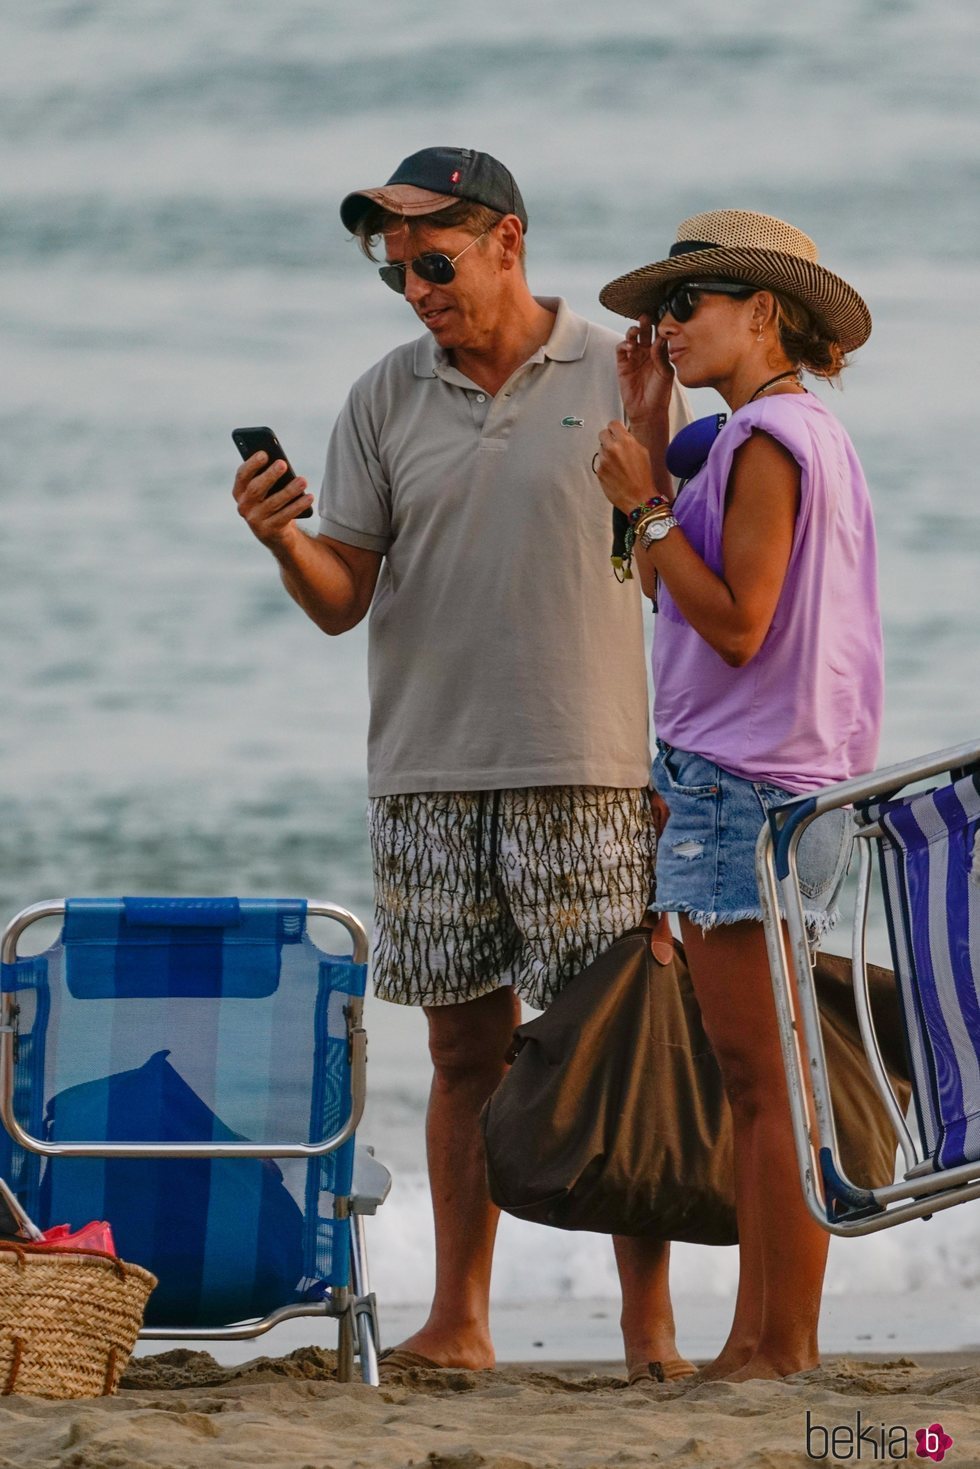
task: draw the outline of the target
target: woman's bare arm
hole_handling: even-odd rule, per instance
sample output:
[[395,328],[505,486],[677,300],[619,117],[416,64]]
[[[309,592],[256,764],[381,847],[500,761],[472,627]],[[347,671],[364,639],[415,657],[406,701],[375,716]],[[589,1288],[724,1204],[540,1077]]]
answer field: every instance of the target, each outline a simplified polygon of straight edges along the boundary
[[[646,551],[637,546],[635,554],[645,591],[649,587],[655,569],[688,622],[730,666],[741,667],[754,657],[768,633],[783,585],[791,552],[800,492],[800,469],[790,454],[766,433],[755,431],[735,454],[729,484],[722,545],[723,570],[720,576],[710,570],[678,527]],[[640,503],[653,491],[646,450],[635,439],[624,437],[618,424],[615,438],[604,445],[600,478],[607,496],[622,508]]]

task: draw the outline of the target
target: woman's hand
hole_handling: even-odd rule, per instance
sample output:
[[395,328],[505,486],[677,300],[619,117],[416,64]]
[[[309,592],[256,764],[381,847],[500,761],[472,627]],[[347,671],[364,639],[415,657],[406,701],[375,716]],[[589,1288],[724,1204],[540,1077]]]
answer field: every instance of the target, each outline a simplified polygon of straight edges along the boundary
[[655,335],[651,316],[644,314],[639,319],[639,324],[629,328],[624,341],[617,346],[617,368],[622,399],[632,428],[644,441],[646,424],[659,425],[668,413],[674,376],[667,354],[667,342]]
[[665,827],[670,817],[670,811],[667,804],[657,791],[651,789],[648,794],[654,828],[658,841],[662,838]]
[[628,513],[653,495],[653,479],[649,455],[646,449],[620,421],[614,419],[599,434],[600,448],[592,463],[604,493],[611,504]]

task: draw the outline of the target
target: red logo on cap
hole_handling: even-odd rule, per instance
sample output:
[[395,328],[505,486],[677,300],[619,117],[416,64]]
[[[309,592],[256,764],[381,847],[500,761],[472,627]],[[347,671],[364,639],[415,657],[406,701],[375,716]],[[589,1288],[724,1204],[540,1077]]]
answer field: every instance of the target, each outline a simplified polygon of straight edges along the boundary
[[450,182],[453,184],[457,184],[460,180],[461,175],[459,170],[455,170],[450,177]]

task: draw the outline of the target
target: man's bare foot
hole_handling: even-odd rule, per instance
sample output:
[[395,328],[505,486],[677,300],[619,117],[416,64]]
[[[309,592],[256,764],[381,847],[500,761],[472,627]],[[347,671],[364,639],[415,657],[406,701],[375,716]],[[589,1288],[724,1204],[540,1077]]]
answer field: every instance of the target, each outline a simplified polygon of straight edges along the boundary
[[695,1365],[683,1357],[678,1351],[673,1321],[668,1305],[666,1311],[655,1312],[649,1309],[639,1320],[633,1319],[621,1320],[624,1353],[627,1369],[627,1380],[631,1385],[637,1380],[672,1381],[692,1376],[696,1370]]
[[629,1386],[634,1386],[644,1382],[668,1383],[692,1378],[696,1373],[695,1365],[677,1354],[663,1359],[637,1359],[627,1363],[627,1381]]
[[424,1359],[436,1367],[470,1370],[481,1370],[492,1369],[495,1365],[495,1355],[491,1339],[488,1334],[477,1331],[438,1331],[426,1325],[391,1351],[409,1353]]

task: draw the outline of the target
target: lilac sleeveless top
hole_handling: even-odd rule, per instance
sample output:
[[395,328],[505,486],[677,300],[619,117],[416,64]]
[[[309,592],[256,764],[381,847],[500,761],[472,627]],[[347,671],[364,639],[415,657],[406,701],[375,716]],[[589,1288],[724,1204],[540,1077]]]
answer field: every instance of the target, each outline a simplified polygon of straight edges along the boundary
[[801,498],[788,570],[771,626],[757,655],[742,668],[731,668],[688,624],[662,582],[653,657],[655,730],[658,738],[685,751],[697,753],[736,775],[801,792],[875,768],[883,702],[883,652],[877,590],[875,535],[867,484],[852,445],[840,424],[814,394],[763,398],[738,410],[716,438],[705,465],[680,493],[674,513],[693,547],[718,575],[722,570],[722,529],[727,485],[735,452],[757,427],[791,452],[801,469]]

